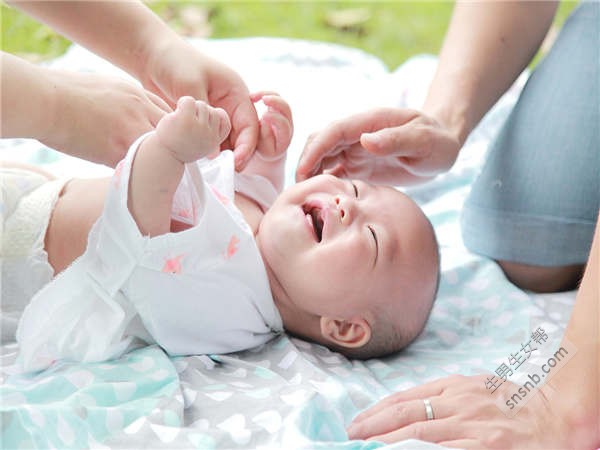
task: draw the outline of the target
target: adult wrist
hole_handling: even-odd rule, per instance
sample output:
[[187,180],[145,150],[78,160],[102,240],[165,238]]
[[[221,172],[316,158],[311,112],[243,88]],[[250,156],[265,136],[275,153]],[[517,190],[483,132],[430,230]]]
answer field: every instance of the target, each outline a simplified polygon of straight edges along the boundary
[[33,137],[52,148],[62,150],[63,144],[67,138],[67,129],[61,124],[67,114],[63,105],[68,104],[68,91],[64,86],[64,78],[59,71],[52,69],[47,69],[37,66],[35,70],[40,70],[39,79],[43,81],[40,87],[39,94],[40,98],[37,100],[42,107],[37,110],[38,114],[31,119],[34,125],[32,128]]
[[462,148],[469,135],[472,130],[472,125],[468,118],[468,108],[459,104],[454,104],[451,106],[430,102],[428,98],[422,109],[423,113],[435,120],[454,137],[459,144],[458,149]]
[[135,69],[134,75],[142,84],[147,89],[153,86],[160,86],[165,84],[166,78],[172,71],[172,67],[166,67],[165,61],[169,61],[168,56],[182,45],[188,45],[182,38],[170,29],[166,29],[159,37],[149,37],[146,40],[147,44],[140,51],[140,57]]

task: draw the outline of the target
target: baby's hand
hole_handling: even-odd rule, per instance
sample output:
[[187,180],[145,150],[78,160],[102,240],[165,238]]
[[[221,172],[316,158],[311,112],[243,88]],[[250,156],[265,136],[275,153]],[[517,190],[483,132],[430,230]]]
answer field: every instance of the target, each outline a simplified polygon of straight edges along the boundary
[[231,126],[227,113],[222,108],[214,108],[202,101],[197,101],[191,97],[187,96],[179,98],[175,111],[164,116],[158,123],[156,129],[156,135],[161,144],[178,160],[183,163],[193,162],[203,157],[207,157],[216,154],[219,150],[219,145],[228,136]]
[[291,110],[287,102],[276,93],[264,91],[251,94],[251,100],[255,103],[261,100],[268,109],[262,116],[260,120],[260,133],[257,145],[257,151],[265,160],[274,160],[284,155],[291,141],[293,133],[293,123]]

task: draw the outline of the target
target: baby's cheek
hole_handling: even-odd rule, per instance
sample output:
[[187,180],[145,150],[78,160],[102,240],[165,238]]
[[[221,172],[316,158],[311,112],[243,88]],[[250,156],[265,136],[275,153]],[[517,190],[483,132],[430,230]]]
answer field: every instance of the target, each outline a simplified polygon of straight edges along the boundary
[[340,245],[333,245],[329,246],[325,243],[319,255],[314,260],[314,267],[319,273],[336,282],[346,281],[357,273],[361,265],[361,259],[359,250],[353,245],[342,246]]

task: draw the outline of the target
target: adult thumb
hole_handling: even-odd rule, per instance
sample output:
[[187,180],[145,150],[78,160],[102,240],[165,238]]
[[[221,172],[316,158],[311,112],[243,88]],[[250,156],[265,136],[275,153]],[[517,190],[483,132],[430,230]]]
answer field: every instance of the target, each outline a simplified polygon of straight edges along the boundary
[[419,152],[417,143],[417,137],[411,127],[394,127],[379,130],[375,132],[367,133],[362,134],[360,140],[362,146],[370,153],[380,156],[386,156],[391,155],[409,157],[416,156]]

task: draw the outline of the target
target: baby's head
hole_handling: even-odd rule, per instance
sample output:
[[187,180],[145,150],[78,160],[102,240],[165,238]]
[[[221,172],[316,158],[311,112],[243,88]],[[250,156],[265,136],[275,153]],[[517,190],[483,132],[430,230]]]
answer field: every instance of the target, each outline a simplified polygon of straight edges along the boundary
[[292,334],[321,343],[350,357],[363,359],[382,356],[398,351],[408,345],[422,330],[428,317],[436,294],[439,274],[439,255],[433,227],[421,210],[409,197],[393,188],[337,178],[329,175],[321,175],[292,186],[283,192],[264,216],[256,237],[267,271],[275,302],[283,319],[284,327]]

